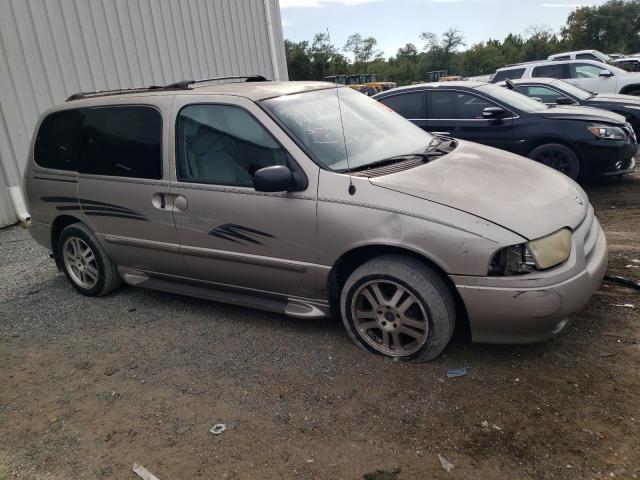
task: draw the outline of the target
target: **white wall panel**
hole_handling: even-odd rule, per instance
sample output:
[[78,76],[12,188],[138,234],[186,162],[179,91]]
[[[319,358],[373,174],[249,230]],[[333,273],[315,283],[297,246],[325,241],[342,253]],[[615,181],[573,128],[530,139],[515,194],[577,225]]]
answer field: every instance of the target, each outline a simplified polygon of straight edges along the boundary
[[[268,32],[265,0],[0,0],[0,227],[17,221],[5,188],[20,184],[31,136],[40,113],[50,106],[62,102],[71,94],[78,92],[151,85],[162,85],[185,79],[196,79],[234,75],[260,74],[275,79]],[[281,79],[288,79],[278,0],[266,0],[270,6],[275,48],[275,60]]]

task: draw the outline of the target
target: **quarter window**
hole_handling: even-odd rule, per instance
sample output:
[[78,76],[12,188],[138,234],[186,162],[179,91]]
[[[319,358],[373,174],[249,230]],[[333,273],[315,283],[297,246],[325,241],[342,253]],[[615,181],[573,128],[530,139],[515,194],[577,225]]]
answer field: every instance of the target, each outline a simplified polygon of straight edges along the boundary
[[423,92],[413,92],[409,93],[393,95],[382,99],[379,101],[407,119],[420,119],[424,117],[423,110],[424,100],[424,96]]
[[34,150],[34,158],[36,163],[42,167],[63,170],[77,170],[77,154],[80,143],[80,135],[82,124],[82,114],[81,110],[73,109],[52,113],[43,120],[37,135]]
[[430,92],[430,118],[437,119],[483,119],[482,114],[484,109],[490,107],[495,107],[495,104],[475,95],[453,91],[440,91],[434,90]]
[[155,179],[162,179],[162,154],[161,150],[162,122],[160,113],[155,108],[144,106],[114,106],[112,107],[97,107],[84,110],[85,121],[83,126],[82,145],[80,156],[80,172],[90,174]]
[[234,185],[252,187],[255,172],[264,167],[287,164],[287,154],[264,128],[244,109],[228,105],[210,105],[190,105],[180,111],[177,121],[177,160],[178,178],[182,181]]

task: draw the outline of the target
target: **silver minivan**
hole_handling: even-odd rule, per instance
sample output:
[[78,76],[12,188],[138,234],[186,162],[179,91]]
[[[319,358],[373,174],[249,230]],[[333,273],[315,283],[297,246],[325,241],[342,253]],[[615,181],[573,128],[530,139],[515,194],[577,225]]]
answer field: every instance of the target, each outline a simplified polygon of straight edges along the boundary
[[348,88],[321,82],[269,82],[250,77],[247,81],[183,82],[166,87],[75,95],[42,115],[32,142],[24,181],[32,217],[31,234],[47,248],[74,288],[85,295],[100,297],[125,284],[258,308],[302,318],[340,316],[352,340],[365,350],[410,361],[428,361],[443,352],[458,322],[468,322],[474,342],[526,343],[544,340],[564,330],[601,282],[607,265],[607,242],[584,191],[568,177],[530,160],[492,148],[428,134],[379,103]]

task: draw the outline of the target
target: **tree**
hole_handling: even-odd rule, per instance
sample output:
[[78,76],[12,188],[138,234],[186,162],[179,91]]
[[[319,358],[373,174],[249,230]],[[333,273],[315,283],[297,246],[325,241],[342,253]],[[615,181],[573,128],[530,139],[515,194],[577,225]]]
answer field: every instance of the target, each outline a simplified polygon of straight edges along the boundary
[[311,61],[309,53],[309,45],[307,41],[295,42],[286,39],[284,43],[289,77],[292,80],[302,80],[311,78]]
[[329,63],[330,61],[337,52],[335,46],[330,43],[330,39],[328,33],[318,33],[314,35],[310,50],[311,60],[313,64],[314,78],[319,79],[324,79],[327,75]]
[[357,33],[352,35],[348,38],[343,50],[353,55],[354,64],[363,68],[366,74],[369,63],[375,60],[381,60],[383,52],[377,48],[377,40],[373,37],[368,37],[364,38],[359,34]]
[[640,0],[611,0],[599,6],[577,8],[569,14],[566,25],[562,31],[562,36],[570,47],[574,49],[597,49],[606,52],[620,52],[633,53],[640,50]]

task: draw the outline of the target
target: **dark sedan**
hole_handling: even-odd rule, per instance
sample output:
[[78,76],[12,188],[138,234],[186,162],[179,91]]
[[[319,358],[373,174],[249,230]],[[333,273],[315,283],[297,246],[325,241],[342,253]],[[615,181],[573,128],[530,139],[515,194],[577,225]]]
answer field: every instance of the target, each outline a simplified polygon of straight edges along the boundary
[[558,106],[553,108],[540,102],[496,84],[469,81],[420,84],[386,91],[372,97],[429,132],[439,132],[453,137],[476,142],[502,149],[533,159],[558,170],[575,179],[599,176],[619,176],[634,171],[638,144],[632,128],[623,116],[604,110],[586,107]]
[[[539,100],[548,105],[579,105],[599,108],[617,113],[624,116],[634,129],[636,137],[640,137],[640,97],[628,95],[593,93],[559,79],[543,78],[530,78],[532,79],[510,80],[509,82],[515,91]],[[505,81],[500,85],[509,86]]]

